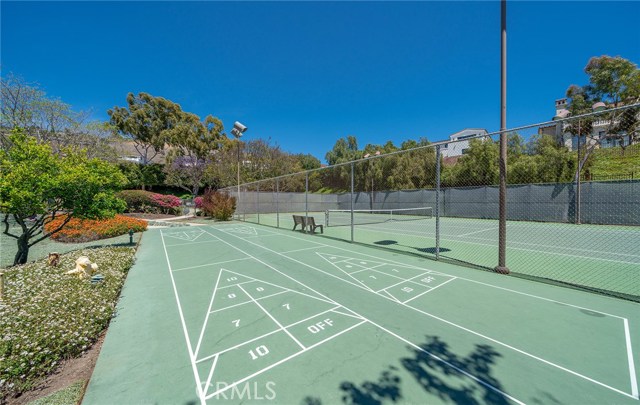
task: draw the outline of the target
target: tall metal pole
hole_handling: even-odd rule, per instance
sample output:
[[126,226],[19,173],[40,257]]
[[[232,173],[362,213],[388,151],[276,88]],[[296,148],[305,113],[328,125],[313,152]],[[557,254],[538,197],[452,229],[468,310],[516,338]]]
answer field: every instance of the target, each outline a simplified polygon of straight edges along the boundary
[[441,169],[440,164],[440,145],[436,145],[436,168],[435,201],[435,233],[436,241],[435,252],[436,260],[439,260],[440,250],[440,212],[439,208],[440,204],[440,173]]
[[506,201],[507,191],[506,187],[507,173],[507,136],[506,131],[507,127],[506,120],[506,91],[507,83],[506,79],[507,61],[507,46],[506,15],[507,9],[506,4],[506,0],[501,0],[501,87],[500,140],[500,160],[499,164],[500,174],[499,197],[499,263],[494,270],[499,273],[504,274],[508,274],[509,270],[506,265],[506,218],[507,210]]
[[276,179],[276,208],[277,224],[277,228],[279,228],[279,179]]
[[351,242],[354,242],[354,163],[352,162],[350,166],[351,166],[351,173],[350,180],[351,184],[350,193],[350,213],[351,221],[350,219],[351,233]]
[[579,119],[578,124],[577,154],[578,164],[577,183],[576,188],[576,202],[575,214],[576,216],[575,221],[576,225],[581,223],[581,214],[580,210],[581,204],[581,178],[580,180],[581,172],[581,122]]
[[240,142],[238,137],[237,140],[238,142],[237,153],[237,200],[238,211],[239,213],[240,203]]
[[308,192],[309,186],[308,188],[309,182],[309,171],[305,172],[305,217],[308,217]]
[[258,225],[260,222],[260,204],[259,200],[260,192],[260,187],[259,182],[256,186],[256,205],[257,221]]

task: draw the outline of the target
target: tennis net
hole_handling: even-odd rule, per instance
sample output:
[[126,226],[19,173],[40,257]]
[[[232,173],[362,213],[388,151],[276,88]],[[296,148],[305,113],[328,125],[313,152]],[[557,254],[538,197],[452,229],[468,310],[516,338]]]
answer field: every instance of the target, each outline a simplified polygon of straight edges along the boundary
[[[417,208],[385,209],[363,210],[353,210],[353,221],[354,225],[382,223],[390,221],[406,221],[428,219],[432,217],[433,207],[419,207]],[[351,220],[352,210],[327,210],[325,213],[325,223],[327,227],[332,226],[346,226],[351,225]]]

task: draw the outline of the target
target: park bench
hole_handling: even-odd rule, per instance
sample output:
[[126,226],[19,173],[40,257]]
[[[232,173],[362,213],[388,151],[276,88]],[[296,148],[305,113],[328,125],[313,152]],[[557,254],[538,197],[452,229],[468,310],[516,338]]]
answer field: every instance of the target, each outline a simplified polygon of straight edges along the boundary
[[314,232],[318,228],[320,228],[322,234],[323,232],[323,225],[316,225],[314,217],[307,217],[299,215],[293,215],[294,225],[293,230],[296,230],[297,226],[300,225],[302,230],[306,231],[307,226],[309,227],[309,231]]
[[306,222],[309,228],[309,231],[313,233],[315,233],[316,228],[320,228],[322,234],[323,232],[323,225],[319,224],[317,225],[315,222],[315,221],[314,217],[306,217]]
[[300,215],[293,215],[294,225],[293,230],[295,230],[298,225],[301,225],[301,229],[303,230],[306,228],[306,224],[305,217]]

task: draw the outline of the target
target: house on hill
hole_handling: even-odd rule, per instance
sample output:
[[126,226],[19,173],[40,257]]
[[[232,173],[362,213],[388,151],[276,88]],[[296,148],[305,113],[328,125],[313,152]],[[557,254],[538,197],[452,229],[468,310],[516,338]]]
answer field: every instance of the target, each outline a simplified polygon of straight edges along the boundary
[[[487,135],[488,133],[485,129],[475,128],[467,128],[449,136],[450,142],[444,145],[441,149],[441,153],[445,161],[449,158],[456,158],[464,155],[469,147],[469,139],[478,136]],[[452,161],[455,159],[448,159]]]

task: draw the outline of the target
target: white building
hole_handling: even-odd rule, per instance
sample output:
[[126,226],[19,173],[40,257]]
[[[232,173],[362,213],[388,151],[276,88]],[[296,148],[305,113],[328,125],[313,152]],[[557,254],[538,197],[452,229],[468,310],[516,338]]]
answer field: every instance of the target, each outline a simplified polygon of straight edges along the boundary
[[451,157],[456,157],[465,154],[469,146],[469,140],[464,140],[481,135],[485,135],[489,133],[485,129],[475,128],[468,128],[450,135],[450,142],[444,145],[441,149],[442,156],[446,158]]
[[[621,137],[607,137],[607,130],[611,124],[610,120],[603,119],[594,121],[590,136],[582,135],[580,141],[580,145],[600,143],[597,147],[606,148],[629,145],[630,140],[628,135]],[[566,123],[559,123],[557,124],[539,128],[539,134],[546,134],[555,136],[557,140],[570,150],[577,150],[578,140],[578,136],[574,134],[563,132],[567,125]],[[553,120],[563,119],[569,117],[570,113],[567,109],[567,98],[555,100],[556,113]],[[607,106],[602,102],[598,102],[592,105],[592,110],[596,112],[604,110]]]

